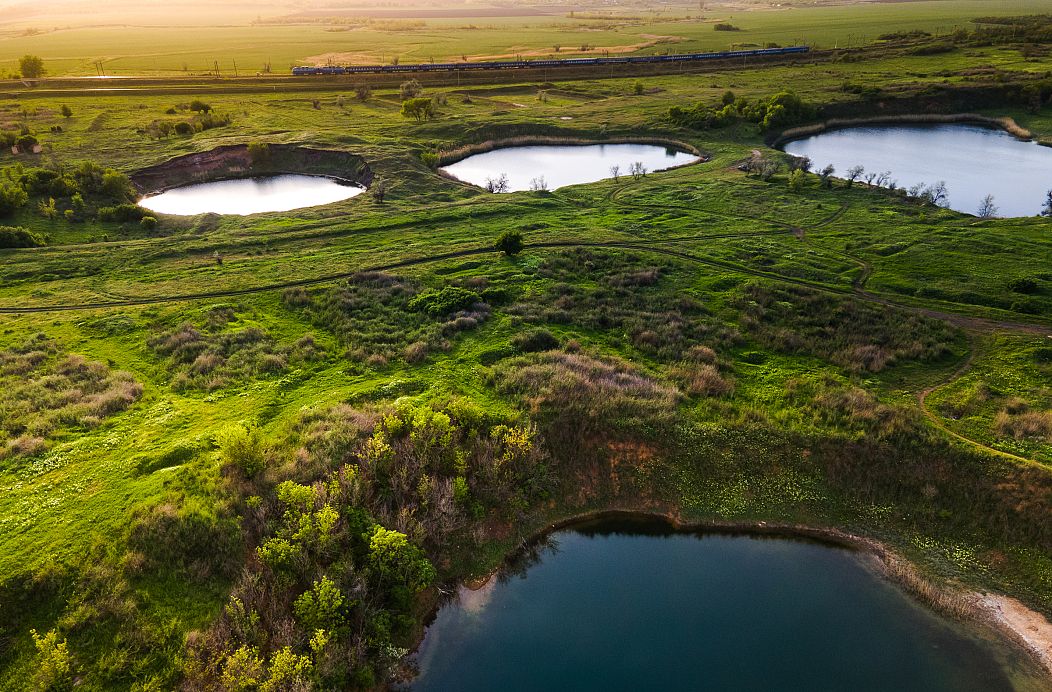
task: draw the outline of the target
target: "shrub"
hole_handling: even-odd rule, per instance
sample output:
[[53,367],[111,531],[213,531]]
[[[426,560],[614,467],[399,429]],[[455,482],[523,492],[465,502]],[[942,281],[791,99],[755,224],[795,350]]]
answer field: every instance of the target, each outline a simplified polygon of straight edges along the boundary
[[420,311],[435,317],[449,315],[458,311],[467,309],[480,302],[480,296],[473,291],[457,286],[447,286],[440,289],[434,289],[422,292],[409,301],[408,307],[412,310]]
[[518,350],[525,353],[553,350],[558,348],[560,345],[558,338],[546,329],[537,329],[517,334],[512,339],[512,346]]
[[156,228],[158,222],[156,218],[152,216],[143,216],[140,220],[140,225],[143,230],[147,231],[151,231]]
[[415,98],[408,98],[403,100],[400,112],[403,117],[412,118],[418,121],[430,119],[435,115],[434,101],[430,98],[424,97],[419,97]]
[[400,84],[400,99],[403,101],[419,97],[423,90],[422,86],[418,80],[411,79]]
[[255,141],[248,144],[247,150],[253,166],[257,166],[262,165],[268,162],[270,158],[270,151],[268,143]]
[[1040,287],[1037,281],[1031,278],[1022,277],[1013,279],[1008,282],[1008,287],[1012,292],[1024,294],[1033,294],[1038,292]]
[[189,109],[192,111],[202,113],[208,113],[212,111],[212,107],[207,103],[201,100],[192,100],[189,105]]
[[22,207],[28,202],[28,196],[25,190],[20,186],[16,184],[8,182],[0,183],[0,216],[9,216]]
[[37,247],[45,245],[45,240],[37,234],[27,229],[20,227],[0,226],[0,248],[18,248]]
[[718,23],[714,25],[714,30],[717,31],[729,32],[740,31],[740,28],[731,24],[727,23]]
[[181,135],[191,135],[195,133],[195,129],[191,123],[186,121],[182,121],[174,124],[174,133]]
[[216,441],[222,461],[226,465],[233,466],[239,469],[249,478],[256,476],[266,467],[266,458],[267,452],[262,433],[256,428],[237,424],[226,427],[217,434]]
[[524,247],[523,240],[521,233],[511,231],[507,231],[501,235],[495,244],[494,248],[498,251],[510,256],[518,255]]

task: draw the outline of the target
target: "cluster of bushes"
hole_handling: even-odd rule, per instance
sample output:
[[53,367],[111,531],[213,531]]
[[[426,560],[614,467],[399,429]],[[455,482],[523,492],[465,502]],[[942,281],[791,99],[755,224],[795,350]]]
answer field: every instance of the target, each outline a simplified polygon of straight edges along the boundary
[[573,249],[551,254],[538,266],[537,275],[552,281],[540,295],[533,296],[530,301],[509,305],[507,312],[528,322],[572,325],[582,330],[610,332],[628,337],[632,345],[653,358],[669,362],[681,360],[690,348],[698,344],[720,347],[736,342],[737,332],[719,320],[697,299],[680,292],[672,292],[661,286],[662,277],[670,267],[646,262],[636,254],[586,249]]
[[111,370],[106,364],[88,360],[81,356],[61,353],[56,342],[39,333],[21,345],[0,351],[0,458],[36,455],[46,450],[49,441],[63,430],[98,426],[107,418],[127,408],[140,398],[143,388],[129,373]]
[[904,360],[930,362],[951,355],[963,340],[960,331],[945,322],[921,316],[903,309],[873,304],[849,297],[829,294],[805,287],[753,283],[744,287],[734,304],[742,313],[740,324],[745,331],[765,346],[785,352],[810,354],[829,360],[853,373],[877,372]]
[[251,326],[240,328],[230,326],[238,319],[234,308],[220,305],[209,310],[201,327],[188,322],[160,331],[148,339],[148,345],[157,353],[168,358],[175,374],[171,384],[176,391],[195,390],[214,390],[227,386],[232,382],[284,372],[291,365],[303,365],[315,362],[325,357],[325,350],[307,333],[292,344],[280,345],[272,335],[257,327]]
[[439,289],[421,290],[418,285],[408,279],[381,272],[363,272],[351,277],[343,286],[311,292],[301,289],[290,290],[283,295],[284,304],[303,312],[312,323],[333,333],[348,347],[347,356],[353,360],[366,363],[373,367],[383,367],[389,360],[401,357],[413,362],[423,360],[429,351],[449,349],[449,339],[459,332],[471,329],[488,318],[491,308],[477,292],[464,287],[450,285]]
[[22,227],[0,226],[0,248],[17,248],[38,247],[46,244],[46,238]]
[[75,222],[96,218],[103,221],[141,221],[147,213],[135,204],[138,194],[127,175],[89,160],[68,166],[58,165],[26,168],[20,165],[5,170],[6,180],[0,182],[0,216],[10,216],[33,200],[37,201],[37,212],[48,219],[63,218]]
[[678,419],[678,404],[681,399],[681,392],[674,386],[651,377],[625,361],[615,358],[600,358],[582,353],[550,350],[505,359],[493,367],[490,380],[500,393],[514,396],[524,403],[543,431],[553,450],[569,458],[591,458],[614,437],[633,439],[657,440],[670,431]]
[[166,138],[174,135],[183,136],[188,136],[211,129],[227,126],[233,121],[230,115],[216,113],[208,103],[195,99],[188,104],[183,104],[167,109],[166,114],[172,116],[189,113],[194,114],[181,120],[167,119],[156,119],[149,123],[141,132],[156,139]]
[[245,439],[255,434],[246,428],[223,436],[219,447],[226,474],[235,492],[249,544],[257,546],[234,587],[222,616],[206,633],[191,636],[185,684],[195,688],[250,689],[371,689],[388,681],[391,670],[400,663],[419,618],[417,596],[437,579],[436,567],[456,543],[451,536],[473,545],[473,530],[486,518],[507,520],[543,496],[548,484],[547,457],[540,450],[534,430],[502,421],[464,400],[453,400],[441,408],[406,404],[391,410],[367,412],[344,406],[306,413],[296,427],[295,458],[280,465],[277,454]]
[[721,128],[743,121],[757,123],[762,131],[783,129],[814,119],[818,113],[816,107],[804,101],[791,91],[783,91],[765,99],[749,100],[743,97],[737,97],[732,91],[727,91],[723,96],[720,104],[713,106],[700,103],[688,108],[674,106],[669,109],[668,117],[674,124],[695,129]]

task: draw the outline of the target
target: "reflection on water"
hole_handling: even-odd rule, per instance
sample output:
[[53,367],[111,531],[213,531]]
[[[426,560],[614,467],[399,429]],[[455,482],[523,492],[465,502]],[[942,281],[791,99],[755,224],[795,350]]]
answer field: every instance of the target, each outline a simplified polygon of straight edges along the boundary
[[565,145],[554,145],[511,147],[474,155],[443,168],[449,174],[461,180],[485,187],[488,180],[504,175],[508,178],[508,192],[529,190],[534,179],[543,178],[549,191],[569,185],[598,181],[613,177],[611,167],[618,166],[620,176],[630,176],[632,164],[641,163],[649,173],[697,161],[697,156],[661,146],[645,144],[604,144],[579,146]]
[[974,215],[986,195],[992,195],[1000,217],[1032,216],[1039,213],[1047,191],[1052,188],[1052,148],[1019,140],[1002,131],[967,125],[856,126],[827,132],[785,144],[785,151],[794,155],[810,157],[817,169],[831,163],[842,177],[849,168],[860,165],[873,174],[889,171],[900,188],[946,181],[950,208]]
[[870,569],[864,555],[814,542],[748,536],[674,533],[664,524],[635,520],[604,520],[557,532],[549,543],[513,562],[511,568],[475,591],[462,588],[456,599],[443,607],[428,630],[416,659],[421,675],[411,684],[414,690],[619,690],[664,689],[843,691],[992,692],[1014,689],[1008,673],[1019,661],[999,644],[982,640],[918,605]]
[[347,199],[363,192],[365,188],[340,182],[326,176],[284,175],[206,182],[177,188],[140,200],[140,206],[159,213],[182,215],[209,213],[241,215],[289,210],[327,204]]

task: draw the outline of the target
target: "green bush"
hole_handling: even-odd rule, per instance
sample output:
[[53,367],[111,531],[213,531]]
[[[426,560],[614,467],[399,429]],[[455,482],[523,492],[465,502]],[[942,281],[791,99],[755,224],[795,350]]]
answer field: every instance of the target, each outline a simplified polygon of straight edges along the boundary
[[0,226],[0,248],[16,248],[37,247],[45,245],[45,240],[38,235],[27,229],[20,227]]
[[0,183],[0,216],[9,216],[22,207],[28,202],[28,195],[24,189],[20,186],[9,182]]
[[263,436],[257,428],[240,425],[231,425],[220,431],[215,438],[223,463],[238,468],[248,477],[253,477],[260,473],[266,466],[266,448]]
[[461,310],[469,309],[476,303],[481,302],[478,294],[471,290],[455,286],[447,286],[441,289],[422,292],[409,301],[409,309],[422,312],[435,317],[446,316]]
[[521,252],[524,246],[521,233],[509,231],[502,234],[494,246],[496,250],[502,252],[507,255],[512,256]]

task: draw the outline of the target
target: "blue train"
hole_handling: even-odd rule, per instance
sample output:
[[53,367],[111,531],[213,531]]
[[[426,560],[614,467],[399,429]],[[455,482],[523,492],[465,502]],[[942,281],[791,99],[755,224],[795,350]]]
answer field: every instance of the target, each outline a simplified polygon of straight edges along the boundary
[[395,65],[297,67],[292,68],[292,74],[296,76],[327,75],[343,75],[367,73],[427,72],[438,71],[495,70],[603,65],[679,62],[685,62],[799,54],[809,52],[809,46],[794,46],[790,47],[718,52],[664,55],[591,58],[574,58],[558,60],[532,60],[477,62],[434,63]]

